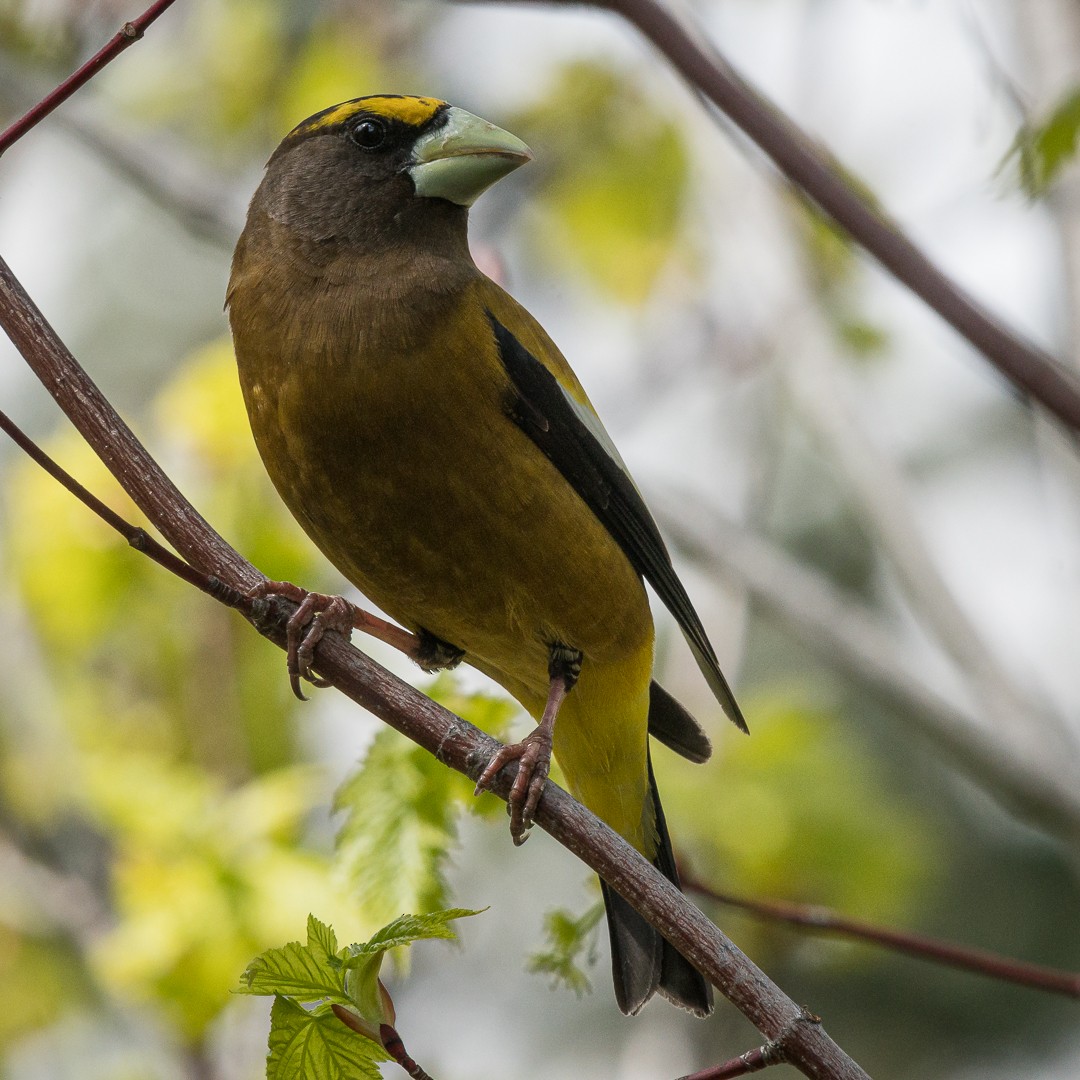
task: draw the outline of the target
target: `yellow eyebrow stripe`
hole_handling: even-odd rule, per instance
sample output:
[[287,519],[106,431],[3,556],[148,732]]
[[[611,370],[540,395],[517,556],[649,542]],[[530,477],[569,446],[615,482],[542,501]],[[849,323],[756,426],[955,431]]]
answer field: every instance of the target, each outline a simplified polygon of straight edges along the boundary
[[438,99],[422,97],[382,95],[357,98],[332,107],[304,121],[293,130],[291,136],[306,135],[330,128],[343,122],[359,112],[370,113],[418,127],[427,122],[446,103]]

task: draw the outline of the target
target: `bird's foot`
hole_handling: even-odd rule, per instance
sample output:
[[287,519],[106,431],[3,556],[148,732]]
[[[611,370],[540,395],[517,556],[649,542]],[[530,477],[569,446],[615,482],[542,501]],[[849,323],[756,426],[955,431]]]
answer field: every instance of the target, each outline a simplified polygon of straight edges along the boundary
[[339,596],[310,592],[289,582],[268,580],[253,588],[249,595],[255,597],[282,596],[298,604],[298,609],[287,624],[287,652],[290,680],[294,693],[302,700],[306,699],[300,688],[300,678],[320,687],[328,685],[326,681],[313,674],[311,667],[315,647],[327,630],[334,630],[348,638],[352,629],[357,629],[386,643],[408,656],[427,672],[454,667],[465,657],[463,651],[424,630],[415,634],[368,612]]
[[519,742],[501,747],[493,756],[478,780],[475,790],[476,796],[486,790],[500,770],[512,761],[519,762],[517,774],[507,800],[510,817],[510,833],[516,847],[524,843],[534,822],[535,813],[548,778],[553,745],[552,732],[553,725],[541,725]]
[[289,582],[277,581],[264,581],[251,590],[251,595],[257,597],[275,595],[282,596],[297,603],[298,607],[286,624],[287,669],[293,693],[301,700],[307,700],[301,688],[301,678],[320,688],[329,685],[328,681],[315,674],[312,668],[315,649],[327,631],[337,631],[348,640],[354,627],[362,625],[367,614],[340,596],[309,592]]
[[501,748],[492,758],[479,778],[474,793],[478,795],[487,789],[503,766],[514,760],[519,762],[518,771],[507,799],[511,834],[514,844],[518,847],[527,840],[549,773],[553,747],[554,726],[562,702],[576,683],[580,674],[582,655],[580,651],[558,644],[551,646],[549,665],[549,692],[543,715],[537,728],[521,741]]

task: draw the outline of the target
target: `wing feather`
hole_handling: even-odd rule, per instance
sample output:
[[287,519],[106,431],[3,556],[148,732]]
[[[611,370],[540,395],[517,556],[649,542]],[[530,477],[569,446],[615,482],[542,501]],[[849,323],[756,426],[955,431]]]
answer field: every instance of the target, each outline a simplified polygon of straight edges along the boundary
[[597,419],[587,425],[581,414],[584,406],[568,395],[552,373],[496,317],[488,312],[502,363],[513,387],[513,400],[507,404],[511,418],[545,454],[612,535],[638,573],[649,582],[678,623],[703,674],[726,715],[742,730],[748,730],[742,713],[723,674],[700,619],[674,569],[657,526],[605,431],[601,439],[595,432],[604,430]]

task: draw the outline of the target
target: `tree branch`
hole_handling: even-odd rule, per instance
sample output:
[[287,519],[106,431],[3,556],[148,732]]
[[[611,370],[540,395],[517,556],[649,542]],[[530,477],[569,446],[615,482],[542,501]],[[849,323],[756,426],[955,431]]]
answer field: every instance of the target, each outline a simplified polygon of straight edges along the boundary
[[920,958],[1022,986],[1080,999],[1080,974],[1006,958],[986,950],[971,948],[917,934],[890,929],[845,916],[819,906],[772,900],[768,901],[745,898],[715,889],[679,869],[684,888],[724,905],[738,908],[764,919],[783,922],[824,934],[832,934],[878,945],[903,955]]
[[[806,1023],[806,1014],[763,974],[730,940],[631,846],[559,788],[549,782],[537,812],[537,823],[626,897],[681,952],[688,957],[768,1039],[782,1043],[787,1059],[808,1076],[838,1080],[862,1080],[867,1074],[832,1041],[816,1019]],[[95,451],[148,518],[192,565],[243,592],[264,578],[218,535],[179,492],[71,355],[4,262],[0,258],[0,323],[25,359]],[[316,650],[317,670],[347,696],[451,766],[474,780],[500,744],[387,672],[336,634],[327,634]],[[252,621],[272,642],[285,646],[285,622],[295,606],[276,596],[252,604]],[[492,789],[505,800],[513,779],[513,770],[503,770]]]
[[1080,380],[1052,356],[997,319],[933,263],[881,209],[864,200],[847,181],[832,157],[806,136],[772,101],[746,81],[707,39],[700,27],[679,21],[659,0],[522,0],[566,7],[583,5],[610,10],[636,27],[689,83],[749,137],[770,158],[783,175],[807,195],[900,281],[932,308],[1018,388],[1037,401],[1071,429],[1080,432]]
[[772,1065],[781,1064],[786,1061],[783,1048],[779,1043],[769,1043],[745,1053],[736,1058],[680,1078],[678,1080],[729,1080],[759,1071]]

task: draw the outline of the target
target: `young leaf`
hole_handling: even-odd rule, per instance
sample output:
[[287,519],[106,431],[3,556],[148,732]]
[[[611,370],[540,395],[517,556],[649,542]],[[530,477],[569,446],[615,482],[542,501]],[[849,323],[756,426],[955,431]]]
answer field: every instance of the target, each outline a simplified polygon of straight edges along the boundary
[[482,911],[458,908],[438,911],[422,915],[403,915],[381,929],[367,943],[349,946],[350,957],[345,963],[346,968],[356,966],[359,958],[424,939],[456,939],[456,932],[448,925],[451,921],[481,913]]
[[376,1063],[391,1059],[380,1045],[354,1032],[328,1010],[310,1012],[288,998],[277,996],[272,1007],[266,1080],[380,1080],[381,1074]]
[[309,913],[307,927],[307,948],[314,953],[322,952],[327,959],[336,958],[339,949],[335,933],[331,927],[323,923],[313,915]]
[[346,990],[343,966],[337,957],[327,953],[320,941],[311,946],[312,939],[309,934],[309,946],[295,942],[288,943],[284,947],[267,950],[252,960],[242,977],[242,985],[237,992],[258,995],[279,995],[292,997],[300,1001],[328,1000],[343,1004],[351,1004]]
[[[438,762],[435,758],[394,731],[385,729],[377,735],[361,765],[341,786],[335,796],[334,810],[345,814],[337,839],[338,864],[363,904],[365,917],[377,926],[405,911],[433,911],[448,906],[443,866],[456,837],[456,820],[460,807],[497,810],[496,800],[474,800],[472,783]],[[469,697],[449,692],[447,679],[439,679],[429,690],[433,697],[486,731],[502,736],[517,707],[505,700],[477,694]]]

